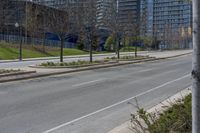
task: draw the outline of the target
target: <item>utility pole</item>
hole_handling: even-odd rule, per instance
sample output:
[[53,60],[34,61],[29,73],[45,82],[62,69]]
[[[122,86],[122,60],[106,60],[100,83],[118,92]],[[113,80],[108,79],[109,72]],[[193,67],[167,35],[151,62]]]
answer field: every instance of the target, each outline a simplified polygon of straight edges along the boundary
[[16,21],[15,26],[18,30],[20,39],[19,48],[19,61],[22,61],[22,33],[21,28],[18,22],[17,23]]
[[[120,51],[119,53],[120,45],[120,38],[119,40],[120,36],[119,33],[120,31],[118,29],[120,28],[117,28],[117,34],[116,32],[117,36],[116,34],[116,42],[117,40],[116,44],[117,42],[116,46],[117,58],[118,59],[120,59]],[[117,12],[116,10],[117,20],[115,21],[119,22],[119,0],[117,0]]]
[[22,61],[22,27],[19,27],[20,33],[20,40],[19,53],[19,61]]
[[192,133],[199,133],[200,129],[200,1],[198,0],[194,0],[192,1],[193,7],[193,59],[192,72],[193,80],[192,97]]
[[28,26],[27,28],[28,21],[27,23],[28,19],[27,21],[28,16],[26,15],[28,15],[27,12],[28,8],[27,10],[27,3],[28,5],[27,1],[28,0],[26,0],[25,7],[25,14],[26,18],[25,16],[26,22],[25,26],[26,24],[25,28],[26,26],[25,31],[26,29],[25,34],[25,43],[27,46],[27,40],[28,32],[27,30]]

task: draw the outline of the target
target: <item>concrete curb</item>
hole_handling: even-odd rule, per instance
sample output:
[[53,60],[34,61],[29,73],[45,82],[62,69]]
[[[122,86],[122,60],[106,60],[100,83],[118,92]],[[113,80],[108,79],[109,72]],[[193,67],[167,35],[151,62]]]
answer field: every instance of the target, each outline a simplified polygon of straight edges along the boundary
[[[165,107],[170,107],[172,102],[173,103],[174,103],[179,100],[184,98],[186,96],[190,94],[191,92],[192,87],[188,87],[188,88],[183,90],[172,96],[162,102],[151,108],[147,110],[148,113],[159,112],[161,113],[162,112],[168,108]],[[106,133],[133,133],[133,131],[131,131],[131,125],[130,121],[128,121],[119,126],[115,128],[108,132]]]
[[57,72],[47,73],[39,74],[23,77],[19,77],[15,79],[0,80],[0,83],[2,83],[16,81],[31,79],[39,78],[44,77],[59,75],[64,74],[78,72],[91,70],[98,69],[106,68],[115,67],[119,66],[132,64],[137,63],[146,62],[155,61],[167,59],[178,57],[186,55],[191,54],[191,52],[187,53],[186,53],[174,56],[167,57],[161,58],[157,58],[142,60],[135,61],[131,62],[128,62],[113,64],[104,65],[94,66],[82,68],[71,70]]
[[27,74],[36,73],[36,71],[20,71],[18,72],[13,72],[5,74],[0,74],[0,78],[10,76],[14,76],[23,75]]

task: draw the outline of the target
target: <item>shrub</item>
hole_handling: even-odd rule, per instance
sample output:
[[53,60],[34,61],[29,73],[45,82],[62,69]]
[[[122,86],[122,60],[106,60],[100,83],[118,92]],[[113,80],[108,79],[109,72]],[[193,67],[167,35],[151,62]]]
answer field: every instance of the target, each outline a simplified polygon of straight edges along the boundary
[[93,61],[92,63],[88,61],[77,60],[79,61],[65,62],[57,63],[51,62],[41,63],[40,66],[49,67],[54,67],[58,66],[56,67],[63,66],[79,66],[84,65],[82,66],[87,65],[100,63],[104,63],[101,61]]
[[0,74],[10,73],[14,72],[18,72],[22,70],[19,69],[15,70],[11,69],[0,69]]
[[84,44],[82,43],[77,43],[76,46],[76,48],[80,50],[84,50]]
[[191,93],[190,95],[184,98],[184,100],[181,100],[174,104],[161,114],[156,114],[159,112],[153,113],[149,113],[144,110],[139,108],[137,112],[137,115],[131,114],[131,118],[132,128],[133,131],[139,133],[191,133],[192,129],[192,120],[191,101]]
[[114,40],[113,36],[109,36],[106,41],[104,47],[107,51],[113,51],[115,49],[114,46]]

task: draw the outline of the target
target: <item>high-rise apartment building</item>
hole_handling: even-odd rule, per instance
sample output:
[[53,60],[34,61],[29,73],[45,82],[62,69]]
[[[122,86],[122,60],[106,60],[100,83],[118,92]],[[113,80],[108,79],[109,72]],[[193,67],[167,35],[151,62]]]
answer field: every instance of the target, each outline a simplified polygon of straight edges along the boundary
[[149,6],[151,3],[149,4],[148,0],[118,0],[118,6],[119,20],[122,24],[126,26],[126,24],[132,22],[130,23],[135,23],[135,29],[137,29],[138,34],[144,36],[151,33],[148,32],[151,31],[151,26],[152,24],[150,23],[151,21],[150,17],[147,15],[151,15],[150,14],[149,10],[150,12],[151,7]]
[[191,36],[192,14],[192,9],[191,2],[182,0],[154,0],[153,7],[154,8],[153,13],[153,32],[155,37],[156,35],[161,42],[166,46],[164,47],[172,47],[173,44],[171,43],[176,43],[174,42],[181,44],[179,47],[184,47],[181,45],[189,42],[183,42],[184,40],[184,38],[189,38],[190,34]]
[[129,20],[130,19],[134,19],[132,20],[138,21],[140,18],[140,6],[141,0],[118,0],[118,9],[119,19],[121,23],[126,24]]
[[52,7],[57,8],[61,8],[66,5],[66,2],[70,0],[26,0],[28,1],[43,5]]
[[143,13],[145,16],[144,15],[146,23],[145,28],[145,35],[151,37],[153,34],[153,0],[143,0],[144,5],[143,12],[145,13]]
[[96,5],[97,9],[97,19],[98,27],[104,29],[106,29],[107,28],[105,23],[107,22],[105,21],[109,21],[107,20],[112,18],[110,17],[109,19],[109,16],[111,16],[113,10],[114,12],[114,9],[113,9],[116,4],[116,0],[97,0],[96,3],[97,1]]

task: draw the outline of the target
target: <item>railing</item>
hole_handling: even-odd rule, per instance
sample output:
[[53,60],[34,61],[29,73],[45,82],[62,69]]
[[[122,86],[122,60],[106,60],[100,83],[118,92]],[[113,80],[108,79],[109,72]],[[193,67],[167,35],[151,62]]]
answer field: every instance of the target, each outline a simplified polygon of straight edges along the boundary
[[[56,40],[42,39],[34,38],[30,37],[26,37],[14,35],[10,35],[0,34],[0,41],[4,41],[15,44],[19,44],[22,41],[23,44],[32,45],[42,45],[44,44],[45,46],[58,47],[60,46],[60,41]],[[75,46],[75,44],[70,42],[65,41],[64,46],[66,48],[74,48]]]

